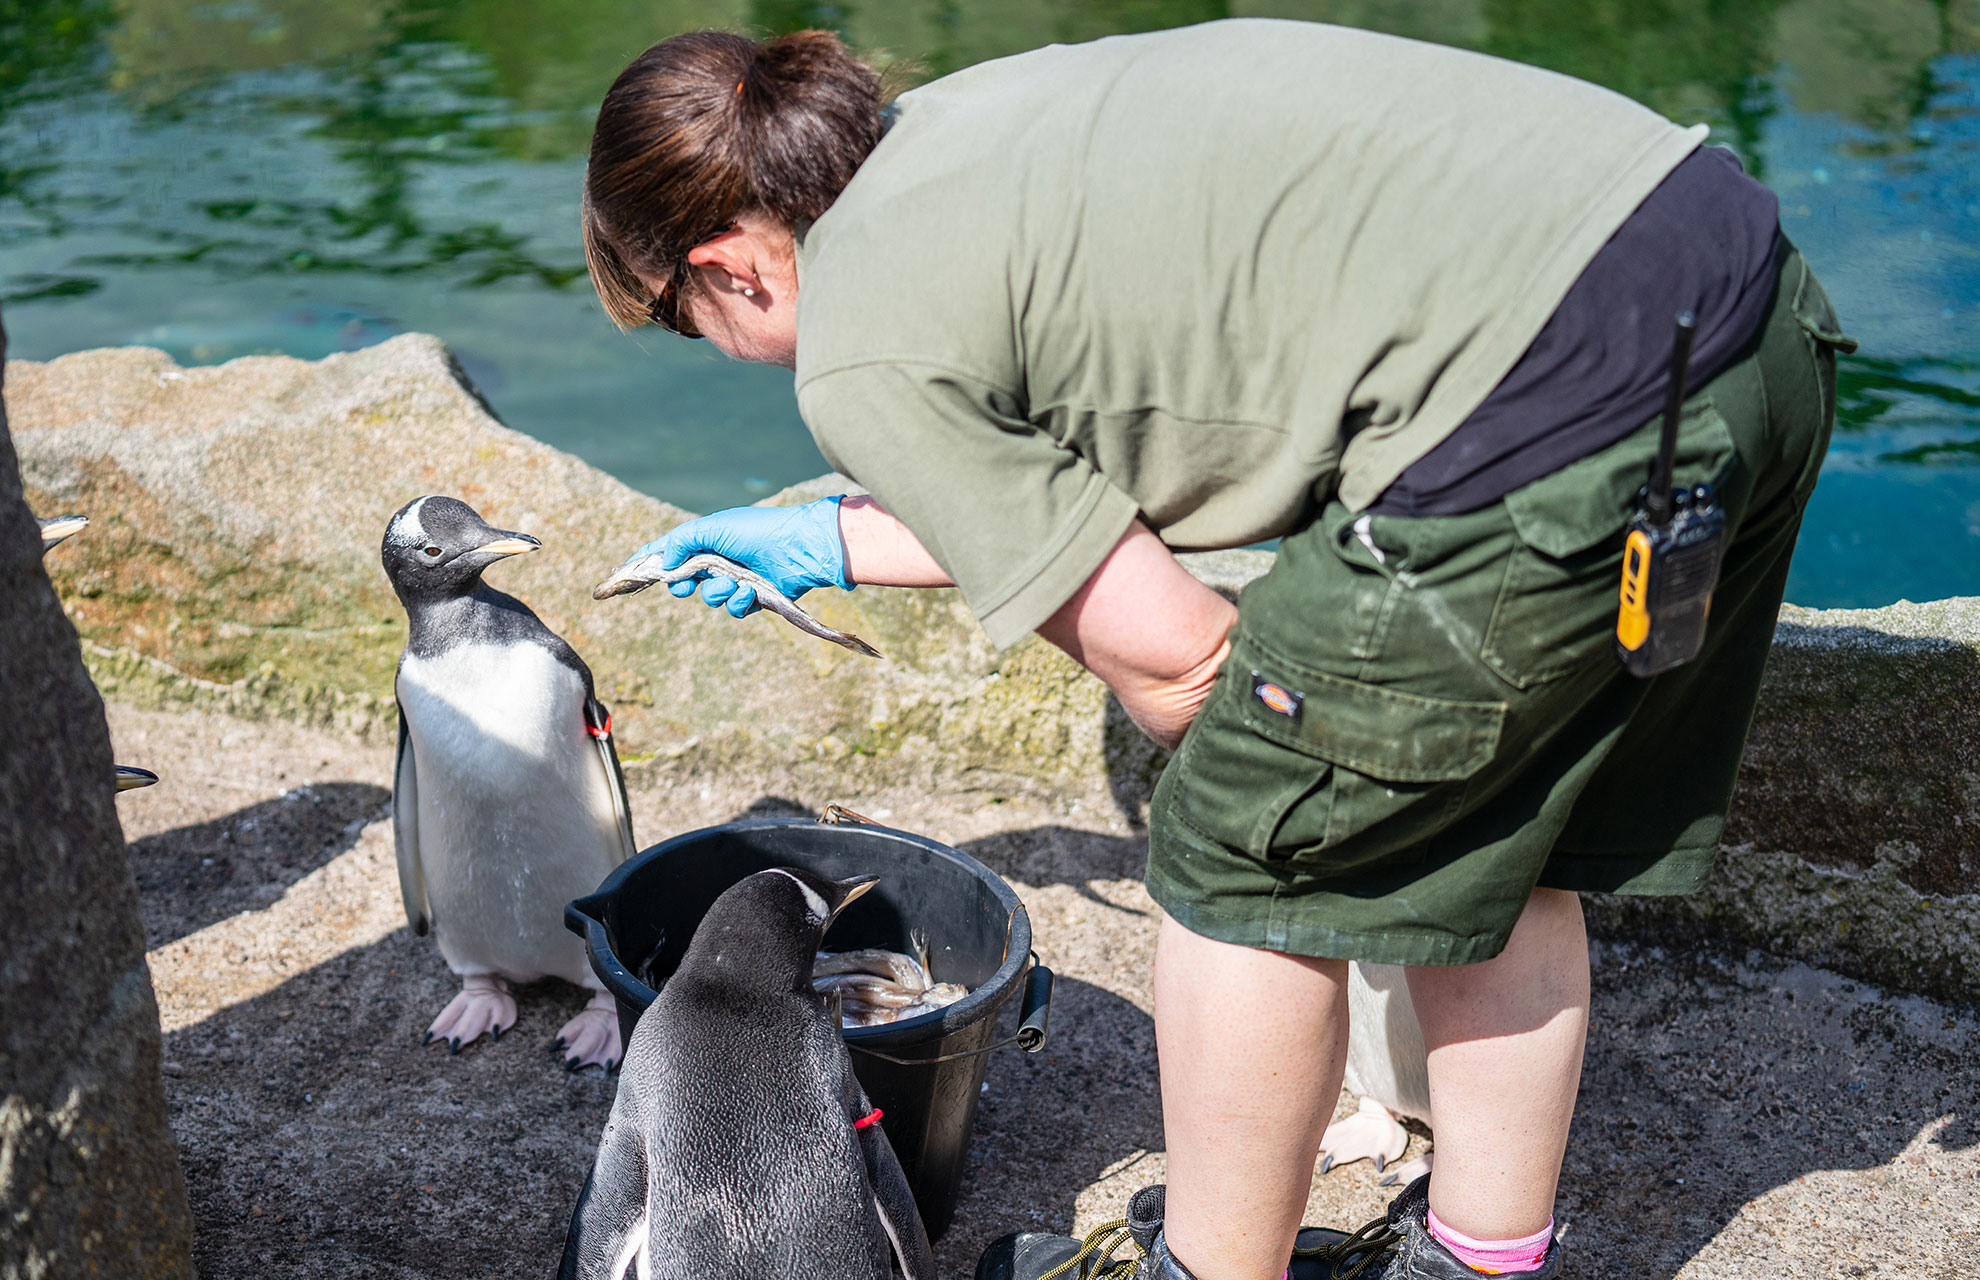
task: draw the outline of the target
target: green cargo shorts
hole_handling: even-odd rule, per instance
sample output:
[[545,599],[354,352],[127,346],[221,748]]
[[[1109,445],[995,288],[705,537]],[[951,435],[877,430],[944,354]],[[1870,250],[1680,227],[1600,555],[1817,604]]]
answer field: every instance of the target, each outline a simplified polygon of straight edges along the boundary
[[1311,525],[1284,539],[1272,570],[1243,591],[1230,660],[1155,791],[1147,884],[1154,899],[1186,928],[1216,939],[1286,952],[1398,964],[1470,964],[1498,954],[1535,886],[1623,894],[1682,894],[1700,889],[1713,866],[1805,503],[1813,489],[1834,419],[1835,350],[1851,349],[1818,282],[1785,243],[1777,295],[1756,347],[1685,401],[1675,473],[1679,483],[1713,482],[1728,515],[1728,540],[1704,649],[1692,663],[1647,681],[1626,674],[1613,652],[1624,536],[1657,444],[1657,422],[1474,513],[1432,518],[1358,516],[1334,500]]

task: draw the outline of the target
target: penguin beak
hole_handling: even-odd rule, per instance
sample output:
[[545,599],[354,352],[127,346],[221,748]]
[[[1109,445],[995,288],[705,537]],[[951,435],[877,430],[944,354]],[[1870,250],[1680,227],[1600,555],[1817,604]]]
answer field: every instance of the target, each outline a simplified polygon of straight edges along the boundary
[[501,557],[530,552],[541,547],[541,542],[537,539],[525,534],[505,532],[500,537],[474,548],[473,554],[486,554]]
[[879,877],[871,875],[853,877],[835,882],[841,890],[842,896],[833,910],[831,919],[835,920],[849,905],[879,883]]
[[117,791],[121,792],[149,786],[159,782],[158,775],[148,770],[130,766],[114,765]]
[[44,553],[62,541],[78,532],[88,524],[87,517],[71,515],[51,518],[45,521],[39,522],[43,549]]

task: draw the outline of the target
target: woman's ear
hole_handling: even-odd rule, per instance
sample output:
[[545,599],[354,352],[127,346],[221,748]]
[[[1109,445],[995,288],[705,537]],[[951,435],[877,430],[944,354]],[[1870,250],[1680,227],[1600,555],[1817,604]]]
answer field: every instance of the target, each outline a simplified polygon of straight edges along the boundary
[[726,276],[728,286],[750,297],[763,286],[758,263],[762,248],[758,241],[761,237],[739,224],[690,250],[686,258],[689,265],[698,268],[712,268]]

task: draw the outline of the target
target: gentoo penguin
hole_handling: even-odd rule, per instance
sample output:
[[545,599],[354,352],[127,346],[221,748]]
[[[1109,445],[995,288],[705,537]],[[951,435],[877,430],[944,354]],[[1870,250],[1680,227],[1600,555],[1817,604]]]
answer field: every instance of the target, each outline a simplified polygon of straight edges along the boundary
[[577,654],[520,602],[481,583],[483,569],[503,558],[537,548],[537,539],[493,528],[461,500],[428,496],[412,501],[394,516],[383,539],[382,564],[409,617],[410,631],[394,684],[401,716],[393,809],[398,865],[406,916],[417,934],[432,930],[448,966],[462,977],[463,989],[430,1026],[426,1042],[442,1041],[454,1052],[486,1031],[496,1040],[517,1018],[508,983],[555,976],[593,991],[591,1002],[558,1035],[568,1068],[616,1065],[621,1049],[615,1005],[587,964],[581,944],[562,925],[563,903],[592,892],[610,871],[635,851],[623,779],[612,741],[608,709],[594,697],[591,672]]
[[573,1215],[559,1280],[889,1280],[891,1256],[909,1280],[933,1280],[933,1259],[922,1223],[877,1112],[855,1079],[833,999],[813,991],[810,970],[822,936],[837,913],[876,882],[870,875],[835,882],[792,867],[751,874],[719,896],[700,923],[677,970],[635,1026],[592,1174]]
[[1349,1035],[1345,1076],[1346,1088],[1358,1098],[1358,1113],[1330,1124],[1322,1138],[1322,1174],[1337,1165],[1363,1159],[1373,1159],[1384,1185],[1410,1182],[1430,1169],[1430,1155],[1394,1170],[1386,1167],[1402,1155],[1409,1139],[1400,1117],[1431,1123],[1427,1050],[1401,966],[1354,963],[1349,966]]
[[[57,545],[82,529],[89,523],[88,518],[77,514],[45,518],[37,517],[44,556]],[[119,793],[149,786],[159,782],[158,775],[148,770],[130,766],[116,765],[114,769],[115,786]]]

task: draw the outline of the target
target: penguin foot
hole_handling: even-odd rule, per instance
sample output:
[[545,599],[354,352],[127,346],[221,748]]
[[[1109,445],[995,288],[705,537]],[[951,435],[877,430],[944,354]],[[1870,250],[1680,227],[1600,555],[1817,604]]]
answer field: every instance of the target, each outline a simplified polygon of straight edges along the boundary
[[1320,1171],[1324,1174],[1336,1166],[1364,1159],[1374,1160],[1378,1174],[1384,1172],[1388,1164],[1400,1158],[1407,1147],[1408,1133],[1389,1110],[1375,1099],[1366,1096],[1359,1098],[1357,1114],[1330,1124],[1323,1135],[1321,1146],[1322,1163]]
[[1434,1152],[1426,1152],[1422,1157],[1407,1164],[1388,1169],[1378,1184],[1384,1186],[1406,1186],[1421,1177],[1431,1172]]
[[485,1033],[497,1041],[501,1033],[513,1026],[517,1018],[517,1007],[505,980],[493,974],[470,974],[463,977],[463,989],[446,1007],[425,1033],[422,1044],[446,1043],[450,1054],[457,1054],[462,1045],[471,1043]]
[[609,1073],[617,1068],[623,1054],[616,1004],[609,993],[597,992],[583,1011],[562,1026],[552,1048],[564,1054],[564,1066],[567,1071],[575,1071],[587,1066],[599,1066]]

